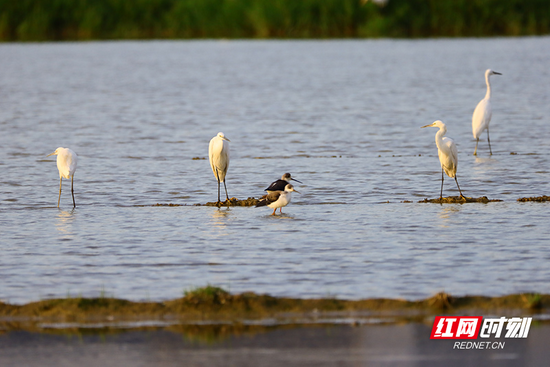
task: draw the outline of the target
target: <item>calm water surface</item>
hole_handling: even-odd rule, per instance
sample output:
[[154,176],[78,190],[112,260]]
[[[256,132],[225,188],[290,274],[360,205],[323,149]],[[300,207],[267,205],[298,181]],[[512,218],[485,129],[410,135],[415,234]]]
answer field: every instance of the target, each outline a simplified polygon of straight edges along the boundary
[[[134,300],[160,300],[178,297],[187,289],[212,283],[235,292],[249,291],[296,297],[336,296],[342,298],[395,297],[418,299],[442,290],[456,295],[471,294],[500,295],[515,292],[550,292],[549,203],[519,203],[518,197],[549,195],[550,111],[550,38],[525,38],[391,41],[206,41],[1,44],[0,52],[0,299],[16,304],[50,297],[111,295]],[[216,200],[217,186],[207,159],[208,140],[221,130],[231,141],[231,163],[227,180],[229,194],[238,198],[258,197],[266,186],[287,171],[303,182],[282,215],[272,217],[268,208],[215,208],[192,205]],[[422,204],[419,200],[438,197],[441,177],[434,137],[436,129],[419,129],[439,118],[445,122],[459,149],[458,178],[465,195],[504,200],[498,203],[455,205]],[[471,114],[485,92],[484,71],[489,67],[504,74],[493,78],[492,157],[484,134],[477,158],[472,155],[475,143],[471,133]],[[75,176],[76,210],[71,210],[70,181],[65,181],[60,210],[56,209],[59,178],[54,158],[45,156],[59,146],[70,147],[79,154],[79,166]],[[455,183],[447,177],[443,195],[457,195]],[[153,207],[157,204],[182,204],[176,207]]]

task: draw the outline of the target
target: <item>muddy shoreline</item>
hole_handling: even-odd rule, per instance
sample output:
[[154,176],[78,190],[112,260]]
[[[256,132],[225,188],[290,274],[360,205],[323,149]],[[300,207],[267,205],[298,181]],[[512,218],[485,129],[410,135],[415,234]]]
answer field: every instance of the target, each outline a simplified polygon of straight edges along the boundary
[[[247,199],[238,199],[234,197],[222,202],[208,202],[203,204],[199,203],[193,204],[159,203],[151,205],[137,205],[140,206],[167,207],[194,206],[228,207],[242,206],[243,207],[252,207],[257,205],[261,198],[248,197]],[[449,196],[441,199],[437,198],[432,199],[426,198],[417,202],[419,203],[455,204],[477,203],[504,202],[500,199],[491,199],[486,196],[478,197],[471,197]],[[516,202],[545,202],[550,201],[550,196],[542,195],[535,197],[530,197],[518,198]],[[410,200],[404,200],[400,203],[414,203]],[[388,204],[391,201],[387,201]]]
[[34,330],[44,323],[73,323],[81,325],[99,323],[106,325],[127,322],[147,321],[152,323],[172,325],[185,324],[227,324],[242,323],[255,324],[322,323],[337,319],[345,319],[352,323],[374,318],[385,318],[394,322],[416,320],[441,313],[458,314],[477,312],[500,312],[504,310],[513,310],[517,313],[526,314],[548,313],[550,309],[550,295],[532,294],[513,294],[499,297],[467,296],[455,297],[442,292],[424,300],[412,301],[380,298],[359,300],[341,300],[332,298],[304,299],[277,297],[252,293],[231,294],[220,288],[208,286],[191,291],[181,298],[159,302],[136,302],[109,297],[52,299],[16,305],[0,302],[0,329]]

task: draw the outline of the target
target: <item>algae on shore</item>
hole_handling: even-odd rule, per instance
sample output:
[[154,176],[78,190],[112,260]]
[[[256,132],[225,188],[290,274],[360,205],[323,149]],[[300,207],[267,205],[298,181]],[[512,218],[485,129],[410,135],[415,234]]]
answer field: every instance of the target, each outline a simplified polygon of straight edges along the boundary
[[470,310],[493,312],[500,310],[521,310],[526,313],[539,312],[550,309],[550,295],[530,294],[515,294],[498,297],[470,296],[454,297],[443,292],[424,300],[413,301],[379,298],[359,300],[341,300],[333,298],[307,299],[276,297],[249,292],[233,295],[218,287],[209,286],[186,292],[184,297],[162,302],[136,302],[108,297],[51,299],[20,305],[16,305],[0,302],[0,329],[36,329],[38,323],[72,323],[85,324],[101,322],[105,324],[129,321],[170,321],[173,325],[203,322],[217,323],[234,322],[241,323],[246,320],[275,320],[274,324],[294,323],[310,320],[322,321],[324,316],[337,317],[387,317],[411,319],[449,312],[464,312]]
[[246,199],[241,200],[233,197],[228,200],[221,202],[208,202],[204,204],[185,204],[163,203],[158,203],[151,205],[136,205],[142,207],[146,206],[161,207],[170,207],[191,206],[214,206],[218,207],[227,206],[241,206],[246,207],[255,206],[260,200],[253,197],[250,197]]
[[538,197],[520,198],[516,200],[518,201],[521,202],[545,202],[550,201],[550,196],[543,195]]
[[485,196],[480,197],[476,198],[470,197],[451,196],[449,197],[445,197],[441,199],[440,198],[434,199],[430,199],[426,198],[423,200],[419,201],[419,203],[437,203],[441,204],[446,203],[456,203],[460,204],[467,203],[481,203],[496,202],[500,202],[503,200],[495,199],[489,199]]
[[[234,197],[233,197],[228,200],[226,200],[223,202],[208,202],[203,205],[208,206],[215,206],[219,207],[224,206],[246,206],[244,207],[254,206],[258,204],[259,200],[252,197],[242,200],[240,200]],[[199,205],[201,204],[196,204]]]

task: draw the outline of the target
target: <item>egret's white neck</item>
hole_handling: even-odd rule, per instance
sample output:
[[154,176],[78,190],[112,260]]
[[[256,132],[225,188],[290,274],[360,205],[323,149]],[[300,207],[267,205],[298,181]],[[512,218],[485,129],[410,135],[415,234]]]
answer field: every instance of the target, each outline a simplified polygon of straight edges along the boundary
[[485,78],[486,80],[487,90],[486,94],[485,99],[490,99],[491,95],[490,75],[489,73],[486,73]]
[[447,130],[445,126],[441,127],[440,127],[438,132],[436,133],[435,138],[436,144],[439,149],[442,144],[443,144],[443,136],[446,134]]

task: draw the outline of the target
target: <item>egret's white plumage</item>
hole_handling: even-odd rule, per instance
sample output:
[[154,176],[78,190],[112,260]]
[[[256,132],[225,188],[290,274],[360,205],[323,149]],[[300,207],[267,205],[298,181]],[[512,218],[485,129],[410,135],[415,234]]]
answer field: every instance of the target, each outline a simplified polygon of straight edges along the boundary
[[490,75],[503,75],[488,68],[485,73],[485,77],[487,88],[486,94],[484,98],[479,102],[474,111],[472,118],[472,129],[473,135],[476,140],[476,145],[474,155],[477,155],[477,148],[480,136],[483,131],[487,129],[487,137],[491,156],[492,152],[490,143],[489,132],[489,124],[491,120],[492,115],[491,102],[490,103],[491,94]]
[[447,131],[446,126],[442,121],[438,120],[431,124],[423,126],[421,128],[430,127],[436,127],[440,130],[435,134],[435,139],[438,150],[438,154],[442,169],[442,182],[440,195],[440,199],[442,199],[442,193],[444,176],[443,172],[451,178],[454,178],[460,193],[460,196],[464,198],[460,189],[456,176],[458,160],[458,152],[454,141],[450,138],[444,136]]
[[276,209],[280,207],[280,211],[282,214],[282,208],[290,203],[291,199],[291,193],[294,192],[300,193],[296,190],[295,190],[292,184],[287,184],[283,190],[274,191],[270,191],[266,196],[265,195],[255,207],[267,206],[274,209],[272,215],[275,215]]
[[220,196],[220,183],[223,182],[226,194],[227,201],[229,199],[225,182],[225,179],[229,164],[230,158],[229,149],[229,145],[228,143],[230,140],[226,138],[222,132],[219,132],[216,136],[211,139],[209,145],[209,158],[211,167],[214,174],[218,182],[218,203],[221,203]]
[[60,204],[60,199],[62,187],[62,178],[71,179],[71,190],[73,202],[73,208],[76,207],[74,196],[74,174],[76,170],[77,166],[78,158],[75,152],[68,148],[58,147],[55,151],[47,156],[57,155],[57,165],[60,177],[59,195],[58,202],[58,208]]

